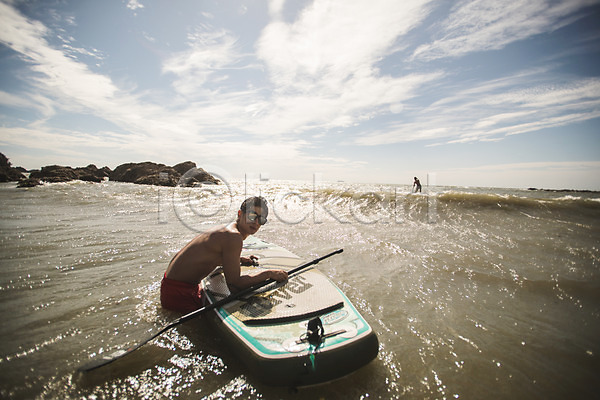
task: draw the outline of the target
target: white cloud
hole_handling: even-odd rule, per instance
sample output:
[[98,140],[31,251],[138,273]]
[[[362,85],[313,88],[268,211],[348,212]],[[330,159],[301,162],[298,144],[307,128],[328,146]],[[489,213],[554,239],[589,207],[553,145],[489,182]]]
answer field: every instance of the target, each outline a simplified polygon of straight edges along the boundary
[[36,47],[39,43],[39,38],[46,34],[47,28],[41,23],[37,21],[31,21],[23,18],[14,8],[0,1],[0,41],[9,47],[12,47],[15,51],[24,52],[31,48]]
[[555,75],[536,69],[527,73],[522,72],[480,85],[475,83],[473,87],[465,87],[444,97],[440,92],[441,99],[388,126],[385,131],[377,130],[364,132],[355,139],[355,144],[372,146],[421,140],[443,140],[447,143],[462,143],[483,140],[498,140],[508,135],[522,134],[548,128],[555,128],[600,117],[600,78],[565,78],[562,82],[558,82]]
[[270,17],[274,20],[279,20],[281,17],[282,12],[285,4],[285,0],[270,0],[268,1],[269,13]]
[[[29,98],[37,102],[36,108],[41,109],[46,116],[58,109],[92,115],[105,119],[123,128],[129,137],[133,135],[160,138],[167,132],[180,136],[188,135],[193,132],[188,129],[194,121],[181,121],[164,107],[141,102],[138,98],[118,88],[109,77],[90,71],[87,65],[68,55],[68,49],[55,49],[43,38],[48,34],[48,30],[38,22],[28,20],[11,8],[0,2],[0,41],[20,54],[23,59],[30,63],[30,70],[34,73],[29,82],[36,86],[39,94],[35,96],[20,96],[24,99]],[[24,105],[25,99],[18,103]]]
[[282,22],[278,17],[283,2],[275,1],[271,3],[271,13],[276,16],[264,30],[257,44],[257,55],[265,64],[274,88],[270,101],[274,108],[259,124],[258,130],[275,134],[305,131],[311,129],[327,129],[352,126],[389,110],[389,105],[401,103],[414,94],[415,89],[432,79],[434,74],[417,74],[401,77],[380,74],[377,64],[385,57],[393,53],[397,39],[421,23],[427,12],[427,1],[402,1],[347,2],[324,0],[317,0],[301,12],[297,20],[291,23]]
[[0,91],[0,104],[7,107],[12,107],[24,109],[31,109],[36,110],[45,117],[49,117],[55,114],[55,110],[52,104],[52,101],[46,97],[41,95],[35,94],[25,97],[2,91]]
[[[469,90],[457,93],[451,100],[444,102],[443,107],[437,106],[432,107],[431,113],[450,113],[464,116],[460,125],[461,133],[458,138],[472,140],[501,135],[509,135],[530,132],[546,128],[562,126],[599,117],[600,97],[600,79],[572,79],[561,84],[547,81],[531,82],[522,81],[521,76],[514,79],[504,81],[505,87],[496,87],[490,92],[478,92],[476,96]],[[471,109],[469,115],[464,112]]]
[[378,74],[374,65],[390,52],[399,36],[405,34],[419,24],[426,15],[428,1],[383,1],[361,2],[322,0],[317,0],[303,11],[295,22],[287,24],[277,19],[267,26],[257,44],[257,56],[265,62],[271,73],[270,77],[279,89],[291,89],[299,91],[309,91],[316,87],[332,87],[337,90],[348,78]]
[[237,39],[228,31],[223,29],[214,31],[199,31],[188,35],[189,49],[173,56],[166,60],[163,65],[163,71],[174,74],[178,77],[174,83],[175,89],[181,94],[187,97],[193,97],[204,96],[214,85],[205,86],[210,78],[211,82],[217,81],[221,83],[228,78],[224,70],[232,67],[240,60],[241,56],[237,49]]
[[90,72],[85,64],[79,62],[68,56],[62,51],[52,48],[43,37],[49,32],[43,25],[36,21],[30,21],[19,14],[12,8],[0,2],[0,41],[22,55],[23,59],[31,63],[31,70],[36,73],[32,79],[43,90],[65,96],[75,101],[80,106],[96,108],[99,101],[104,101],[116,93],[117,89],[107,77]]
[[542,33],[558,29],[568,23],[572,23],[576,13],[584,7],[597,4],[597,0],[572,0],[555,2],[550,0],[514,0],[508,1],[486,0],[464,0],[454,6],[450,15],[441,25],[440,38],[430,43],[419,46],[413,54],[413,59],[432,60],[444,57],[459,57],[471,52],[494,50],[500,49],[511,43]]
[[138,0],[129,0],[127,4],[127,8],[134,11],[141,8],[144,8],[144,5]]
[[236,129],[257,135],[293,135],[310,130],[352,126],[389,110],[389,105],[401,103],[412,95],[419,86],[435,78],[439,74],[415,74],[397,78],[380,74],[375,65],[393,50],[396,39],[418,24],[424,18],[426,2],[399,3],[392,1],[381,1],[367,5],[361,2],[335,2],[317,1],[302,12],[295,23],[283,23],[279,17],[285,2],[276,0],[269,4],[273,20],[263,31],[257,45],[257,55],[267,68],[272,85],[271,92],[264,90],[230,91],[228,86],[241,68],[260,71],[259,66],[240,51],[237,38],[228,30],[206,27],[189,37],[189,49],[173,56],[163,64],[163,71],[177,75],[173,86],[187,101],[196,101],[187,107],[186,116],[198,112],[208,118],[202,120],[197,113],[194,119],[206,126],[218,121]]

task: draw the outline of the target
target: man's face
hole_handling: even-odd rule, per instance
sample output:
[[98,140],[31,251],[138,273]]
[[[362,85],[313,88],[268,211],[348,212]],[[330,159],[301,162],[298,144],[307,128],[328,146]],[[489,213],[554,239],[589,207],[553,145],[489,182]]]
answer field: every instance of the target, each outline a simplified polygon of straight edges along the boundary
[[260,229],[261,225],[264,225],[267,221],[266,214],[265,210],[261,209],[261,207],[254,207],[253,211],[247,211],[246,213],[242,213],[242,217],[244,224],[248,226],[248,231],[249,229],[250,234],[254,234]]

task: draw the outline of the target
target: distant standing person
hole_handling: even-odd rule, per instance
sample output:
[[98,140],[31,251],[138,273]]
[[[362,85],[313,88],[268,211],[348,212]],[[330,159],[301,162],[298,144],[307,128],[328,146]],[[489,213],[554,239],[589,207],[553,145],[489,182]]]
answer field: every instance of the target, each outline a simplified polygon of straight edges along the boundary
[[422,189],[419,179],[416,177],[414,177],[414,181],[413,186],[415,194],[417,192],[421,192],[421,187]]

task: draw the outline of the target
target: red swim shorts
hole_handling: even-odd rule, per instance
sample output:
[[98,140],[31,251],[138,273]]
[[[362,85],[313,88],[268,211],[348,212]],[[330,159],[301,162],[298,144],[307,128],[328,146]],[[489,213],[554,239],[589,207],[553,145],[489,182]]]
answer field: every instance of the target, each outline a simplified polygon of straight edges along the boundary
[[204,306],[204,301],[203,292],[200,285],[174,280],[167,278],[166,273],[161,282],[161,291],[160,296],[162,308],[188,313],[196,310]]

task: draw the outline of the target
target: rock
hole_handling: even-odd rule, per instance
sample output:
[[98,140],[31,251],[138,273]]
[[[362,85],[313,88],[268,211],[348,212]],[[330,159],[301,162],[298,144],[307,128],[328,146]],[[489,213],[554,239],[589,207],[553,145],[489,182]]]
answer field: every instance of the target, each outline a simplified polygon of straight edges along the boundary
[[195,163],[191,161],[187,161],[178,164],[172,167],[181,175],[183,175],[191,169],[195,168],[197,167],[196,163]]
[[110,175],[110,170],[107,166],[99,170],[95,165],[91,164],[86,167],[79,167],[74,169],[68,166],[64,166],[54,165],[42,167],[42,169],[38,171],[32,171],[29,178],[38,179],[47,182],[67,182],[73,180],[79,180],[93,182],[101,182]]
[[68,166],[64,166],[54,165],[42,167],[42,170],[35,170],[30,173],[29,179],[18,186],[21,187],[31,187],[44,182],[55,183],[62,182],[66,182],[74,180],[79,180],[91,182],[101,182],[110,175],[110,170],[107,166],[99,170],[95,165],[91,164],[86,167],[79,167],[74,169]]
[[7,157],[4,154],[0,153],[0,167],[11,167],[11,163],[9,162]]
[[76,179],[77,175],[74,170],[70,167],[61,166],[57,165],[43,166],[41,170],[32,171],[30,175],[30,179],[37,179],[41,181],[49,182],[53,183],[70,181]]
[[201,168],[197,168],[196,163],[189,161],[188,161],[178,164],[173,167],[175,170],[181,174],[178,184],[180,186],[185,186],[190,187],[197,186],[201,184],[219,184],[220,181],[207,172]]
[[102,169],[98,169],[95,165],[91,164],[86,167],[75,168],[75,171],[77,175],[77,179],[84,181],[93,182],[102,182],[104,179],[109,177],[111,170],[107,167],[103,167]]
[[179,180],[179,186],[183,186],[190,187],[197,186],[201,184],[219,184],[220,182],[218,179],[214,178],[211,174],[207,173],[204,169],[200,168],[191,168],[184,173]]
[[4,154],[0,153],[0,182],[4,182],[19,181],[25,178],[20,168],[14,168],[11,164],[8,159]]
[[25,178],[25,176],[19,171],[13,168],[0,168],[0,182],[9,182],[18,181]]
[[42,184],[42,182],[38,179],[27,178],[20,181],[19,182],[17,186],[17,187],[22,188],[33,187],[38,186]]
[[144,162],[140,163],[129,163],[118,166],[110,175],[110,180],[112,181],[164,186],[176,186],[178,180],[181,174],[174,169],[163,164],[159,164],[151,162]]
[[110,180],[113,181],[162,186],[168,186],[173,187],[178,185],[183,186],[194,186],[200,183],[211,183],[218,184],[220,181],[215,178],[202,169],[196,168],[196,164],[190,161],[186,161],[173,167],[168,166],[151,162],[133,163],[122,164],[116,168],[110,175]]

